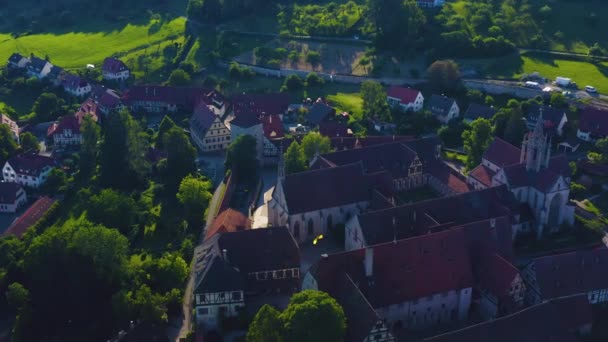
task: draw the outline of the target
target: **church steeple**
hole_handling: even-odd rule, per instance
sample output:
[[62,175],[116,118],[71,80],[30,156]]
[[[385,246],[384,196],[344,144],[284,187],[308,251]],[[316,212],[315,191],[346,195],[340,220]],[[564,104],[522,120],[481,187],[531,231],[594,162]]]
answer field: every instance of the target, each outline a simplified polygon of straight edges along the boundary
[[543,168],[547,167],[549,162],[551,151],[549,135],[545,133],[543,114],[543,110],[541,106],[539,116],[533,131],[526,134],[523,141],[522,146],[521,162],[526,164],[526,170],[539,172]]

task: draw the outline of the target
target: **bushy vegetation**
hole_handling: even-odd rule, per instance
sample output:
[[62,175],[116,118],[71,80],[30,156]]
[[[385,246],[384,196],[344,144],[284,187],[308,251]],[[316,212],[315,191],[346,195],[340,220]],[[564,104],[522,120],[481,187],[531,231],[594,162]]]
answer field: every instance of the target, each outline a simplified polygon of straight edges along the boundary
[[286,31],[296,35],[337,36],[342,36],[352,34],[356,32],[355,25],[363,20],[363,16],[365,12],[365,6],[350,1],[343,4],[332,2],[322,5],[315,4],[301,5],[296,4],[292,7],[284,6],[278,15],[279,23],[282,31]]

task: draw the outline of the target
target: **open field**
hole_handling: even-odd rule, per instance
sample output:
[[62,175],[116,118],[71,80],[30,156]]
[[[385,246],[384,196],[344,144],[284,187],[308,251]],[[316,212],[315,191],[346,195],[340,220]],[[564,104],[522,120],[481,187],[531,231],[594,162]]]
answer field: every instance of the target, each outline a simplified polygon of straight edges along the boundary
[[344,93],[340,92],[334,95],[328,95],[327,98],[338,111],[350,113],[354,118],[358,120],[362,118],[363,114],[363,101],[359,93]]
[[60,34],[47,33],[24,36],[15,39],[9,34],[0,34],[0,60],[5,61],[15,51],[26,55],[32,53],[42,57],[49,56],[52,63],[67,68],[80,68],[88,64],[100,64],[104,58],[113,55],[126,53],[183,36],[185,25],[185,18],[178,18],[168,22],[153,20],[144,25],[134,25],[128,24],[121,29],[108,32],[97,32],[93,33],[75,32]]

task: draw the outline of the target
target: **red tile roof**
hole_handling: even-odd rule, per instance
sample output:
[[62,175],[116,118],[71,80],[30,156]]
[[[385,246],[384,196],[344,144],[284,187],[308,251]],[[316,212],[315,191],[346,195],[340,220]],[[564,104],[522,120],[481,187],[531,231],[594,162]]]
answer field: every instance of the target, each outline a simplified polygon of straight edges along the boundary
[[420,91],[415,89],[396,86],[391,86],[387,92],[387,96],[399,99],[401,103],[406,104],[415,102],[416,98],[420,93]]
[[442,162],[436,161],[424,168],[425,173],[429,173],[430,174],[443,184],[444,184],[452,191],[456,193],[465,193],[471,191],[472,189],[470,185],[466,183],[466,179],[461,175],[451,168]]
[[271,139],[275,139],[284,137],[284,129],[282,121],[280,115],[268,115],[261,118],[264,134],[266,138]]
[[473,287],[473,277],[463,231],[447,231],[373,246],[373,273],[371,277],[366,277],[364,267],[366,250],[363,249],[325,256],[312,267],[311,271],[317,282],[320,290],[334,292],[337,278],[343,272],[348,274],[374,308],[378,308],[440,293]]
[[507,296],[513,281],[519,276],[519,270],[508,261],[503,258],[498,254],[494,253],[486,253],[485,257],[480,258],[480,264],[481,266],[479,270],[480,282],[482,288],[489,291],[500,300],[503,297]]
[[244,215],[240,212],[234,209],[228,208],[218,215],[214,220],[212,224],[207,231],[205,236],[205,240],[217,234],[230,232],[234,232],[249,229],[251,228],[251,221]]
[[123,71],[128,70],[127,66],[120,60],[115,58],[110,57],[105,59],[102,66],[102,70],[103,72],[112,73],[119,73]]
[[187,109],[194,109],[199,103],[203,102],[207,104],[211,104],[212,100],[217,97],[221,97],[217,92],[205,88],[185,87],[159,86],[157,85],[143,85],[139,86],[134,86],[128,89],[123,95],[122,100],[128,104],[133,104],[137,102],[156,102],[181,106]]
[[65,115],[57,125],[52,125],[49,129],[50,136],[53,136],[57,134],[63,134],[67,130],[71,130],[72,134],[80,134],[80,126],[79,119],[74,115]]
[[608,111],[592,107],[587,107],[580,112],[579,128],[581,131],[588,132],[595,135],[600,136],[608,136]]
[[39,199],[26,210],[4,233],[4,235],[14,235],[20,238],[22,237],[26,230],[44,216],[49,209],[55,202],[55,200],[45,196]]
[[98,108],[96,103],[91,99],[89,98],[82,103],[78,111],[74,114],[77,119],[79,124],[83,124],[82,123],[83,120],[86,115],[90,115],[92,117],[93,121],[97,122],[98,120],[98,116],[97,112]]
[[349,136],[348,130],[348,126],[345,124],[332,121],[328,121],[319,123],[319,133],[324,136],[329,137],[345,137]]
[[496,174],[492,170],[487,167],[483,165],[479,165],[469,173],[469,176],[478,181],[487,187],[490,187],[492,184],[492,177]]
[[499,138],[495,138],[483,155],[483,158],[496,165],[499,167],[503,167],[514,164],[518,164],[520,161],[521,153],[520,149],[503,140]]

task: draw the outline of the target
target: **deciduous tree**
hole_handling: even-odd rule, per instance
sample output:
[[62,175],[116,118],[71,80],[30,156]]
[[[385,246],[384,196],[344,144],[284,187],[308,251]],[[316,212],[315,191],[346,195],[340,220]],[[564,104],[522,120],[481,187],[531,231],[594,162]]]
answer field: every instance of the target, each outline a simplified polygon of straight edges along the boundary
[[266,303],[265,305],[261,307],[254,317],[248,329],[247,336],[247,342],[282,342],[282,330],[283,326],[279,317],[280,313],[275,309]]
[[32,109],[38,121],[43,122],[49,121],[54,119],[61,115],[62,111],[61,107],[64,101],[59,98],[53,93],[42,93],[35,102]]
[[39,143],[37,138],[31,133],[29,132],[25,132],[20,135],[20,141],[21,147],[24,152],[29,152],[38,153],[40,149]]
[[195,162],[196,150],[192,145],[189,138],[181,128],[174,127],[164,134],[163,143],[167,152],[167,160],[166,167],[163,171],[163,176],[166,189],[169,193],[174,194],[177,190],[182,180],[187,176],[196,173],[196,167]]
[[212,197],[211,191],[212,187],[211,181],[190,175],[183,179],[180,185],[176,197],[185,209],[185,214],[191,224],[200,225],[202,222],[204,213]]
[[305,171],[308,167],[306,157],[298,142],[294,140],[291,144],[287,150],[284,155],[285,171],[286,174],[290,174]]
[[383,120],[388,121],[390,120],[390,111],[387,102],[386,93],[380,83],[370,80],[362,82],[360,91],[363,102],[363,111],[366,118]]
[[460,82],[460,74],[458,65],[452,60],[440,60],[435,62],[427,69],[427,74],[431,83],[435,88],[440,89],[453,89],[457,88]]
[[252,136],[247,134],[240,136],[231,143],[227,151],[225,164],[226,168],[230,169],[234,175],[240,179],[247,180],[254,180],[257,174],[257,156],[256,139]]
[[98,144],[100,140],[100,126],[94,121],[90,115],[84,116],[84,118],[80,129],[83,137],[83,142],[81,145],[80,157],[79,161],[81,174],[86,177],[92,174],[96,167],[97,161],[97,157],[99,149]]
[[8,125],[4,124],[0,124],[0,163],[4,164],[10,157],[14,155],[18,148],[18,146],[13,137],[13,135]]
[[489,120],[482,118],[478,118],[471,123],[470,128],[464,131],[462,135],[464,145],[464,149],[467,155],[466,167],[470,170],[479,165],[483,154],[489,146],[493,139],[492,126]]
[[311,162],[316,154],[322,154],[327,153],[331,151],[331,142],[329,138],[321,135],[317,132],[310,132],[303,138],[300,147],[302,149],[307,161]]

